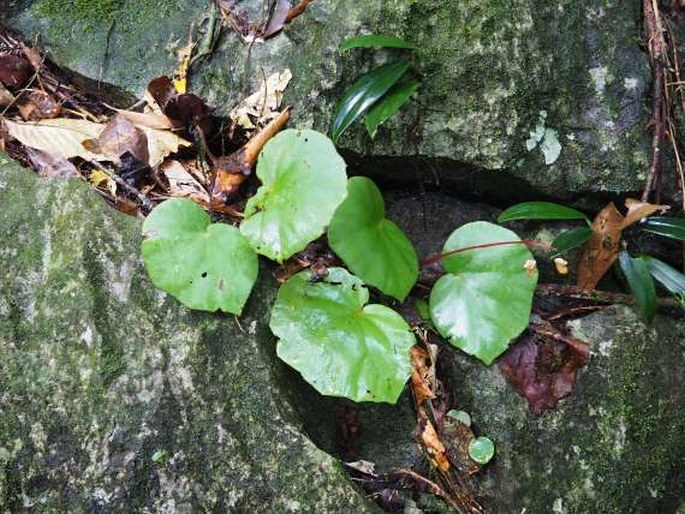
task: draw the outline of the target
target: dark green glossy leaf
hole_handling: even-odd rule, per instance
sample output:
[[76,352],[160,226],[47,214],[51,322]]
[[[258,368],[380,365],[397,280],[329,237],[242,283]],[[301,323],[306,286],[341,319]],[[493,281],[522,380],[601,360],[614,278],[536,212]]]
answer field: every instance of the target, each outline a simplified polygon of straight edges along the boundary
[[151,212],[143,224],[143,233],[146,238],[142,244],[142,254],[146,270],[154,285],[170,294],[192,309],[211,311],[221,310],[235,314],[240,314],[258,274],[258,257],[238,229],[226,224],[212,223],[205,211],[189,199],[171,199],[162,203]]
[[638,304],[647,320],[651,321],[656,313],[657,305],[657,297],[655,287],[648,267],[645,261],[640,258],[632,258],[625,250],[619,253],[619,264],[632,292],[635,296]]
[[685,218],[665,217],[648,217],[641,222],[640,227],[648,231],[670,238],[685,241]]
[[587,227],[578,227],[566,231],[557,236],[552,243],[552,245],[555,249],[550,252],[551,257],[554,258],[572,249],[582,245],[591,237],[593,232],[591,228]]
[[416,49],[416,46],[399,38],[389,36],[377,35],[364,35],[353,37],[347,40],[340,45],[339,49],[341,53],[353,48],[372,48],[377,47],[408,49]]
[[566,206],[548,202],[525,202],[510,207],[500,214],[498,221],[502,222],[525,219],[548,220],[583,219],[587,220],[587,217],[582,213],[576,210]]
[[494,455],[495,451],[495,447],[493,441],[486,437],[479,437],[470,441],[468,449],[470,458],[479,464],[483,465],[488,463]]
[[347,196],[335,212],[328,229],[328,237],[331,248],[342,259],[352,272],[366,283],[378,288],[384,293],[403,301],[415,283],[418,277],[418,259],[412,244],[399,227],[385,217],[384,202],[380,192],[372,180],[364,177],[355,177],[348,180]]
[[346,93],[338,105],[334,114],[331,130],[331,136],[334,142],[337,142],[342,133],[384,95],[402,76],[410,68],[410,63],[401,59],[374,69],[362,76]]
[[398,112],[401,107],[405,104],[420,85],[419,81],[413,80],[398,83],[392,88],[377,102],[373,106],[365,116],[365,124],[368,132],[372,138],[374,138],[378,127]]
[[652,276],[680,301],[682,307],[685,309],[685,274],[679,271],[658,259],[648,256],[642,256],[641,258],[646,264]]
[[346,195],[346,165],[327,136],[316,131],[288,129],[278,134],[266,144],[259,158],[256,174],[263,184],[248,202],[245,209],[245,217],[240,230],[257,252],[277,261],[281,262],[304,248],[310,242],[322,235],[333,214]]
[[276,352],[280,358],[301,373],[304,379],[324,395],[347,397],[357,402],[366,401],[395,403],[412,371],[409,350],[415,343],[415,338],[406,322],[394,311],[379,304],[367,305],[369,294],[362,281],[342,268],[330,268],[323,280],[313,281],[311,271],[300,272],[289,279],[280,289],[271,314],[270,328],[279,339]]
[[[490,364],[507,349],[510,341],[521,333],[528,325],[534,290],[537,284],[538,274],[536,269],[528,270],[525,263],[534,257],[524,244],[507,244],[457,253],[443,259],[443,267],[447,273],[437,281],[430,294],[431,317],[440,334],[453,345],[476,357],[485,363]],[[501,242],[520,241],[519,237],[513,232],[497,225],[482,221],[467,224],[454,231],[444,245],[443,253],[472,246]]]

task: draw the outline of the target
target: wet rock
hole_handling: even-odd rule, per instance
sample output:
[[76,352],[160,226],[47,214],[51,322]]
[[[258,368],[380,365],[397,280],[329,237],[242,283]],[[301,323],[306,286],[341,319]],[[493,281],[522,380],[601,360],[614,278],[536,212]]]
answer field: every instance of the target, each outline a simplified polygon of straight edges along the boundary
[[[640,48],[640,0],[626,1],[619,10],[608,0],[542,2],[525,0],[504,3],[491,0],[398,2],[318,0],[275,37],[248,45],[231,29],[224,29],[211,57],[193,67],[191,88],[208,99],[221,112],[227,112],[262,83],[264,75],[289,67],[295,76],[284,100],[293,106],[293,125],[328,131],[334,107],[345,91],[363,73],[396,55],[396,51],[354,50],[341,55],[337,46],[351,35],[376,33],[402,37],[419,46],[414,57],[423,84],[417,97],[371,139],[359,123],[339,142],[358,171],[392,180],[437,184],[452,190],[480,190],[510,199],[544,195],[597,207],[596,201],[586,195],[641,190],[648,165],[648,140],[644,128],[648,119],[649,65]],[[39,33],[57,61],[96,80],[111,83],[140,95],[148,80],[176,68],[175,50],[186,43],[190,26],[206,27],[209,8],[206,0],[72,2],[61,0],[10,1],[5,20],[29,35]],[[235,9],[256,27],[264,22],[261,0],[237,1]]]
[[339,464],[305,437],[285,391],[283,367],[275,356],[275,344],[265,321],[276,289],[264,272],[240,321],[227,315],[192,312],[149,284],[139,257],[140,222],[110,209],[83,181],[49,181],[9,163],[0,153],[0,270],[0,512],[191,512],[200,511],[271,512],[372,512],[376,510],[350,481]]

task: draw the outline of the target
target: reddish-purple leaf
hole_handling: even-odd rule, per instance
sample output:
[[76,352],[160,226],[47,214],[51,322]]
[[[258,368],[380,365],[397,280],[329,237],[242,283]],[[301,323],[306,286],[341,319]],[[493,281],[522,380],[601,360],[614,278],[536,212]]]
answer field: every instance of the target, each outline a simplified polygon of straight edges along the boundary
[[278,0],[276,7],[264,31],[263,38],[267,38],[281,30],[285,23],[291,8],[290,0]]
[[26,59],[10,54],[0,55],[0,81],[7,87],[15,90],[24,86],[30,79],[34,73],[33,67]]
[[574,338],[561,334],[548,324],[544,324],[535,331],[527,331],[503,356],[498,362],[500,369],[505,377],[528,402],[531,412],[536,416],[545,410],[554,408],[560,399],[571,393],[579,369],[589,361],[589,349],[586,343]]

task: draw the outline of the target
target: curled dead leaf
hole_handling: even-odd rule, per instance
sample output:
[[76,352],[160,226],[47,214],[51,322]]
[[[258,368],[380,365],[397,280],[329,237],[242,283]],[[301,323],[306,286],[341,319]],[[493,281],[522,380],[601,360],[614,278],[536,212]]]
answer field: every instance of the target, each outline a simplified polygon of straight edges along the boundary
[[30,80],[34,73],[34,68],[27,59],[11,54],[0,54],[0,82],[10,89],[18,89],[24,87]]
[[620,246],[622,230],[635,223],[641,219],[658,211],[662,211],[669,208],[668,206],[651,204],[628,198],[625,203],[628,210],[626,216],[622,216],[612,201],[606,205],[597,215],[593,221],[592,226],[593,233],[585,245],[578,267],[578,274],[577,285],[584,290],[594,289],[602,278],[617,259]]
[[26,147],[26,155],[31,165],[37,172],[40,176],[48,178],[62,178],[79,177],[76,167],[70,161],[59,155],[28,147]]
[[535,259],[528,259],[524,264],[524,268],[526,272],[529,277],[534,277],[536,273],[537,267],[537,263]]
[[445,447],[441,441],[431,422],[427,419],[424,419],[425,423],[423,430],[421,432],[421,440],[433,465],[442,471],[445,472],[449,470],[450,466],[449,460],[447,459]]
[[120,114],[116,114],[105,127],[96,139],[87,140],[82,143],[87,149],[93,152],[107,157],[115,163],[119,163],[122,155],[128,152],[141,162],[148,163],[150,159],[147,136],[143,130],[138,128],[124,116]]
[[61,105],[47,92],[39,90],[34,90],[26,94],[21,96],[17,102],[17,107],[23,119],[29,121],[34,121],[42,119],[49,119],[58,117],[61,113]]
[[419,346],[415,346],[410,349],[411,356],[412,372],[411,381],[412,389],[417,406],[421,406],[425,400],[435,399],[436,395],[434,390],[435,371],[427,351]]
[[14,96],[8,91],[2,83],[0,83],[0,107],[5,107],[12,104],[15,100]]
[[209,202],[209,196],[207,192],[192,174],[190,174],[182,163],[176,160],[169,159],[163,162],[160,166],[160,170],[166,177],[169,183],[169,192],[170,196],[190,197],[195,196],[206,202]]

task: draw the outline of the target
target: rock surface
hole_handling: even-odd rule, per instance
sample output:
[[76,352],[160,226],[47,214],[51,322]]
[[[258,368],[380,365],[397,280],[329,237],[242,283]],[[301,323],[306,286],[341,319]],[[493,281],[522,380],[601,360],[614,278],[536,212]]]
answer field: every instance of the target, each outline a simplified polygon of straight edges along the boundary
[[111,210],[86,184],[76,181],[49,182],[9,163],[0,165],[0,270],[0,513],[9,512],[344,512],[355,513],[377,511],[350,481],[339,464],[304,436],[280,382],[283,368],[276,360],[274,341],[265,322],[276,289],[265,277],[255,289],[240,324],[231,316],[191,312],[150,285],[139,259],[140,222]]
[[[192,88],[224,113],[236,105],[270,73],[290,67],[294,77],[285,101],[294,106],[294,125],[327,131],[338,99],[360,75],[393,55],[392,51],[354,50],[341,56],[336,48],[346,38],[360,34],[378,33],[403,37],[420,47],[415,56],[422,79],[421,93],[371,140],[359,124],[341,139],[341,147],[357,159],[356,170],[388,179],[434,183],[450,189],[487,191],[505,197],[528,197],[542,194],[596,206],[585,194],[642,190],[648,161],[646,97],[649,83],[649,66],[639,47],[641,0],[624,1],[619,10],[611,0],[499,1],[464,0],[456,3],[440,0],[382,2],[377,0],[318,0],[275,37],[248,46],[230,29],[224,30],[212,56],[193,67]],[[186,43],[190,24],[206,24],[209,0],[120,1],[6,0],[5,19],[29,36],[39,32],[56,61],[92,78],[112,83],[140,95],[149,79],[171,72],[176,66],[175,50]],[[256,25],[263,21],[262,0],[242,0],[235,7]],[[533,150],[527,151],[527,141],[537,128],[547,135]],[[542,148],[553,147],[556,140],[561,148],[557,161],[545,156]]]

